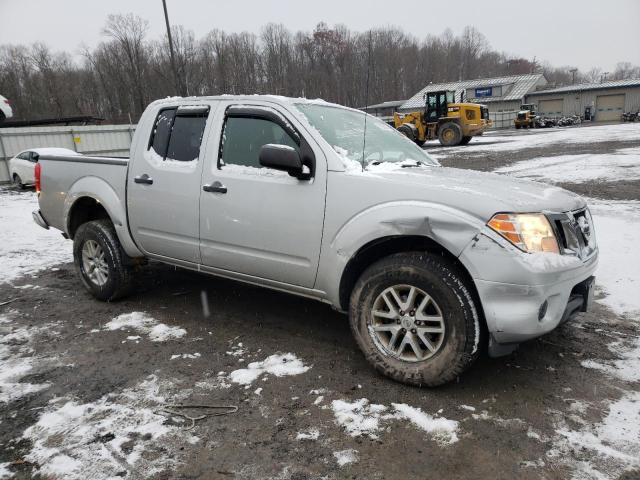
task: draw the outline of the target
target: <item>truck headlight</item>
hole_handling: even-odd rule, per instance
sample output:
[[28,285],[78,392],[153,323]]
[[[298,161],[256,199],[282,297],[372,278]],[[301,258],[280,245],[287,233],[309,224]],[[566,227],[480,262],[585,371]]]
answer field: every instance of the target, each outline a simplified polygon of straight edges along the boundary
[[540,214],[501,213],[493,216],[487,225],[518,248],[528,253],[541,252],[546,252],[559,253],[558,243],[554,232],[547,218],[544,214]]

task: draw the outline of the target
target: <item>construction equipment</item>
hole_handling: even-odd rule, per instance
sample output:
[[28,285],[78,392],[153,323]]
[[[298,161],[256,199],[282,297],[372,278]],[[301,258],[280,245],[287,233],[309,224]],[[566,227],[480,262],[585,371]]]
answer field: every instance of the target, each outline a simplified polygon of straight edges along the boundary
[[514,121],[515,127],[516,129],[525,128],[536,128],[536,121],[537,117],[536,112],[536,105],[532,104],[522,104],[518,113]]
[[425,109],[421,111],[410,112],[404,114],[394,113],[394,127],[421,147],[428,140],[438,139],[443,146],[466,145],[475,136],[482,135],[491,124],[488,113],[488,108],[484,105],[472,103],[455,103],[455,91],[437,91],[425,93]]

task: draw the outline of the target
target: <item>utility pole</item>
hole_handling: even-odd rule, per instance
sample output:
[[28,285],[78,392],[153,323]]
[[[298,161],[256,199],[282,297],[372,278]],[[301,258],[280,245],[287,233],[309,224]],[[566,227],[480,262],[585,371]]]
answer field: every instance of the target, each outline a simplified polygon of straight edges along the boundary
[[607,75],[611,72],[603,72],[603,74],[601,78],[601,83],[605,82]]
[[167,32],[170,53],[170,57],[171,65],[173,71],[176,90],[179,95],[184,96],[186,95],[186,93],[181,80],[178,74],[176,66],[172,39],[170,25],[168,17],[168,13],[166,4],[166,0],[162,0]]
[[572,74],[572,85],[576,83],[575,82],[576,73],[578,69],[577,68],[573,68],[568,71]]

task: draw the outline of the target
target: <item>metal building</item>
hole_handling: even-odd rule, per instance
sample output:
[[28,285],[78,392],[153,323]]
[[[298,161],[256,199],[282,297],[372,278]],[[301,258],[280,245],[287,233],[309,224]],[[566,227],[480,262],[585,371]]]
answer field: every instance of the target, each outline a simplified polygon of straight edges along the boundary
[[620,121],[622,116],[623,112],[635,112],[640,111],[640,79],[629,79],[591,84],[579,84],[532,92],[526,95],[526,103],[537,104],[537,113],[542,116],[553,117],[576,115],[599,122]]
[[0,128],[0,183],[10,181],[8,161],[20,151],[40,147],[61,147],[90,155],[121,156],[128,156],[131,142],[136,125],[97,125],[92,126],[70,126]]

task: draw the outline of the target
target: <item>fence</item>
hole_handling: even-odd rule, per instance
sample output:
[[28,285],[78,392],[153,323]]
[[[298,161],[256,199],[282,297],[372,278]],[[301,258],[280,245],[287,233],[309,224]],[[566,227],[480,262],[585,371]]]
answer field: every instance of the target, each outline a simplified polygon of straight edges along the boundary
[[128,156],[135,125],[102,125],[100,126],[31,127],[13,128],[0,128],[0,183],[10,181],[9,166],[9,160],[18,153],[24,150],[41,147],[62,147],[81,153],[91,155],[118,156]]
[[514,119],[516,118],[517,112],[513,111],[497,112],[492,112],[490,109],[489,116],[493,123],[493,129],[501,129],[512,128],[514,125]]

